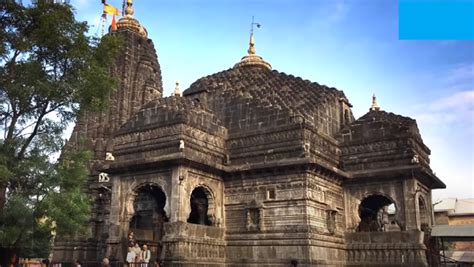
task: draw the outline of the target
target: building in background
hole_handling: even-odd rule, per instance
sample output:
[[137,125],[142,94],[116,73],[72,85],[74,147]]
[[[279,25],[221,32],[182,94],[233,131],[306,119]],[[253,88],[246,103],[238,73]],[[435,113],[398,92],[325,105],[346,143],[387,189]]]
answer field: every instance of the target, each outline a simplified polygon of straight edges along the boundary
[[470,224],[474,224],[474,198],[468,199],[447,198],[442,200],[439,202],[434,204],[434,211],[435,221],[437,225],[449,225]]
[[[466,199],[448,198],[434,204],[434,211],[435,221],[437,228],[435,232],[440,232],[440,235],[445,235],[444,239],[446,240],[444,247],[446,249],[445,254],[448,258],[461,262],[469,263],[474,265],[474,199]],[[466,238],[470,235],[470,239]]]

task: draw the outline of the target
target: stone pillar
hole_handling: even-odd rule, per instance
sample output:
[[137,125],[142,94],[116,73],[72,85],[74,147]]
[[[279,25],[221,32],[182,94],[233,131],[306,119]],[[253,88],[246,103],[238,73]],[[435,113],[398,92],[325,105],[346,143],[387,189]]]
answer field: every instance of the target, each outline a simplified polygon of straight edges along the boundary
[[110,218],[109,235],[107,242],[108,246],[106,255],[112,260],[123,262],[125,258],[127,246],[127,237],[130,221],[134,214],[133,204],[136,194],[130,189],[118,178],[112,179],[112,189]]
[[409,179],[405,179],[403,182],[404,201],[405,211],[405,216],[406,230],[417,230],[417,222],[416,217],[417,201],[415,201],[416,195],[416,180],[413,178]]
[[169,222],[186,222],[188,214],[185,214],[186,209],[182,206],[188,204],[189,204],[189,200],[185,195],[184,185],[186,180],[187,175],[187,171],[185,167],[181,166],[173,166],[171,174],[171,195],[169,196],[170,200],[170,215]]
[[120,227],[121,229],[120,220],[122,207],[121,202],[122,204],[121,197],[122,194],[121,189],[121,183],[115,179],[111,179],[112,183],[111,204],[110,208],[109,227],[109,236],[107,240],[107,249],[106,256],[111,259],[118,259],[119,255],[116,254],[122,249],[119,248],[121,240],[120,237]]

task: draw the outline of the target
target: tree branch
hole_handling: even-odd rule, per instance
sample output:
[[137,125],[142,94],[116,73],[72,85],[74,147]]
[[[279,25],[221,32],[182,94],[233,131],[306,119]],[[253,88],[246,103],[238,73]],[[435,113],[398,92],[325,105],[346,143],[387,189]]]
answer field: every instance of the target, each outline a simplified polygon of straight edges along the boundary
[[8,132],[6,138],[6,140],[13,139],[14,129],[15,131],[17,121],[19,117],[18,112],[17,114],[16,109],[13,105],[13,102],[12,104],[12,116],[11,120],[10,125],[8,128]]
[[49,101],[47,101],[42,109],[40,114],[37,120],[37,122],[31,134],[22,146],[19,153],[18,152],[17,158],[20,160],[24,158],[24,155],[28,147],[36,135],[37,135],[39,127],[41,126],[42,121],[44,117],[48,112],[47,113],[47,109],[49,105]]

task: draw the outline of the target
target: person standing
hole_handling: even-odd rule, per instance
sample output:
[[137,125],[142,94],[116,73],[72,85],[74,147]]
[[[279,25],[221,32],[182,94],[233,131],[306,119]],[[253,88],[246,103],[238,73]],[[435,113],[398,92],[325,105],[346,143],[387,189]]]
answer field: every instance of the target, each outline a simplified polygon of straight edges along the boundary
[[134,235],[134,234],[131,230],[128,235],[128,246],[134,247],[136,242]]
[[150,260],[151,256],[151,252],[148,248],[146,244],[144,244],[142,248],[143,248],[142,252],[141,252],[142,266],[143,267],[148,267],[148,264]]
[[142,253],[140,246],[138,242],[136,242],[135,245],[132,250],[135,252],[135,258],[136,256],[135,261],[136,263],[140,263],[142,259],[141,256],[141,251]]
[[133,247],[129,247],[128,250],[128,252],[126,256],[126,261],[130,267],[135,267],[134,265],[136,261],[136,254]]

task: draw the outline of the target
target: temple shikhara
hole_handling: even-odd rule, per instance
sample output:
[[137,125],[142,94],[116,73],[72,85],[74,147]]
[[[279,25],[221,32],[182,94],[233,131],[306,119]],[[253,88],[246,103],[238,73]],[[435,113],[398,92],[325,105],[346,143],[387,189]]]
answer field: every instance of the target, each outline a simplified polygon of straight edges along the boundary
[[93,200],[91,226],[92,237],[54,241],[53,262],[70,262],[74,258],[98,261],[107,256],[112,263],[126,261],[128,233],[133,232],[137,243],[149,246],[153,260],[159,258],[168,266],[430,266],[437,248],[430,237],[433,215],[431,190],[446,187],[430,168],[429,161],[430,150],[423,142],[415,120],[385,111],[378,106],[375,96],[367,113],[358,119],[353,116],[349,99],[340,90],[277,71],[256,52],[253,33],[250,37],[248,52],[240,61],[229,62],[229,69],[200,78],[181,93],[178,83],[172,97],[163,96],[161,69],[153,43],[146,30],[134,16],[132,4],[129,0],[123,16],[109,32],[124,38],[123,50],[111,72],[121,83],[111,96],[108,109],[100,113],[81,113],[69,142],[85,139],[94,153],[87,190]]

